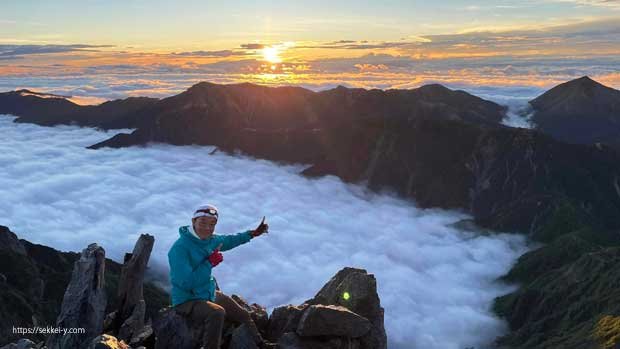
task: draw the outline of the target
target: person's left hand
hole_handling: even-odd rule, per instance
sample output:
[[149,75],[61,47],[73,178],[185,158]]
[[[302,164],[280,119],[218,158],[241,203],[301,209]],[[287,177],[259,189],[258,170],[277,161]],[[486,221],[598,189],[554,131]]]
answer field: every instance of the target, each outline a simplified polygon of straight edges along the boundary
[[253,238],[261,235],[264,233],[268,233],[268,228],[269,228],[268,224],[264,223],[265,219],[265,217],[264,216],[261,222],[257,228],[251,232]]
[[216,266],[223,261],[223,256],[221,252],[220,251],[221,246],[222,248],[222,244],[220,244],[212,253],[208,258],[209,261],[213,268],[214,267]]

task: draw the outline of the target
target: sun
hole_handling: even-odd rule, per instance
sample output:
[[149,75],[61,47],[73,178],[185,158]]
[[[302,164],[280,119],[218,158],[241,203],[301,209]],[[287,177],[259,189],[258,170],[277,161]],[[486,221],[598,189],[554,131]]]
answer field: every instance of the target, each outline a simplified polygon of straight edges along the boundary
[[282,62],[282,60],[280,56],[279,57],[280,51],[277,47],[269,46],[267,46],[262,49],[263,59],[271,63],[278,63]]

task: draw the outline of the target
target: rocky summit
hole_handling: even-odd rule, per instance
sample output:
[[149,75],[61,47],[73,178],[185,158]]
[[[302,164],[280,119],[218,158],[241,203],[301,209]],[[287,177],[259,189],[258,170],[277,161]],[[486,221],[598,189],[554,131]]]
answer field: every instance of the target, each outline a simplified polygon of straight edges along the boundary
[[[42,246],[38,246],[47,255],[31,265],[31,274],[15,269],[32,261],[29,249],[7,227],[0,227],[1,258],[17,263],[23,256],[22,264],[7,266],[3,262],[0,313],[5,331],[0,342],[1,349],[138,349],[194,349],[200,347],[205,324],[193,322],[170,307],[168,301],[153,295],[153,286],[142,281],[155,239],[147,234],[141,234],[132,253],[128,253],[118,275],[118,269],[113,267],[112,274],[106,271],[108,265],[117,266],[105,258],[105,248],[92,243],[79,254],[71,254],[72,269],[68,260],[58,263],[68,255]],[[345,349],[387,349],[387,340],[383,320],[384,311],[380,304],[375,277],[362,269],[344,267],[311,299],[300,305],[289,305],[275,308],[270,316],[262,305],[248,303],[240,296],[232,295],[233,299],[249,312],[262,336],[271,340],[260,347],[302,349],[322,348]],[[246,326],[226,321],[222,336],[222,348],[235,349],[259,349]],[[66,328],[83,328],[84,332],[61,335],[29,335],[25,339],[11,332],[11,326],[29,327],[50,325],[49,319],[41,315],[40,304],[46,302],[46,315],[58,317],[51,325]],[[66,286],[61,303],[49,301],[50,268],[59,272],[72,275],[69,280],[58,280],[55,286],[57,291]],[[155,317],[146,309],[159,309]],[[24,292],[38,292],[38,295],[25,295]],[[109,274],[117,281],[111,284]],[[32,304],[24,304],[33,298]]]
[[[121,274],[121,265],[109,259],[101,260],[103,248],[95,246],[86,249],[85,253],[61,252],[46,246],[34,244],[20,239],[6,227],[0,226],[0,311],[0,346],[19,339],[21,335],[13,332],[13,327],[30,328],[34,326],[44,327],[56,325],[59,317],[63,323],[79,323],[79,327],[90,323],[93,328],[97,329],[103,319],[95,316],[85,318],[83,314],[70,312],[67,307],[61,317],[62,303],[73,304],[79,307],[89,302],[93,305],[91,309],[99,309],[104,315],[112,312],[118,305],[117,291]],[[144,286],[144,294],[147,301],[145,311],[146,319],[154,317],[161,308],[169,303],[169,296],[165,291],[148,281]],[[44,335],[31,335],[30,339],[36,342],[46,339]],[[66,293],[67,287],[75,292]],[[105,273],[100,272],[105,268]]]

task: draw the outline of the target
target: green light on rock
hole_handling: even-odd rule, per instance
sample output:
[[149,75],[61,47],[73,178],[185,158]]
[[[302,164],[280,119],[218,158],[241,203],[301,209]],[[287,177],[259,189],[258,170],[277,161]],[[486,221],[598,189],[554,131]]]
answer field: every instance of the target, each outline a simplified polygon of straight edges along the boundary
[[349,300],[350,298],[350,294],[348,292],[344,292],[343,295],[343,299],[345,300]]

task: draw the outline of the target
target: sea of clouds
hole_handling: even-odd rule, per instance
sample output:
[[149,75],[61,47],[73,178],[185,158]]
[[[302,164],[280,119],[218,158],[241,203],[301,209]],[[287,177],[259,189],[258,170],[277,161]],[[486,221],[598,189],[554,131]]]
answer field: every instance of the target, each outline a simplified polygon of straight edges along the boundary
[[210,155],[211,147],[152,144],[147,147],[90,150],[85,147],[108,138],[119,131],[104,132],[71,126],[46,127],[13,123],[14,117],[2,115],[0,119],[0,197],[0,224],[7,226],[21,238],[67,251],[78,251],[95,241],[105,248],[108,257],[120,261],[125,252],[131,251],[140,233],[148,232],[156,238],[149,268],[162,275],[167,275],[167,251],[178,236],[177,227],[188,224],[196,206],[208,202],[219,207],[221,215],[216,232],[222,235],[254,228],[265,215],[271,232],[224,254],[224,261],[214,272],[222,289],[229,294],[235,293],[269,308],[289,303],[298,304],[311,297],[339,270],[346,266],[365,268],[377,278],[390,348],[460,349],[471,346],[482,348],[507,329],[504,323],[495,317],[490,309],[493,299],[512,290],[512,286],[496,282],[526,249],[524,237],[512,234],[485,234],[455,229],[451,224],[469,217],[462,213],[437,209],[419,209],[413,203],[385,194],[370,193],[360,186],[347,184],[332,176],[310,179],[297,175],[304,165],[278,165],[268,161],[216,153]]

